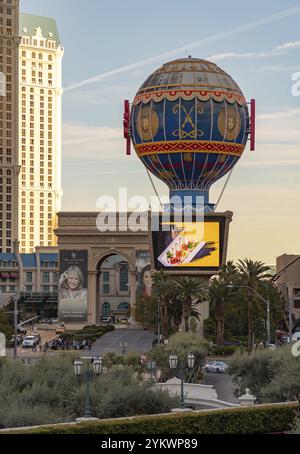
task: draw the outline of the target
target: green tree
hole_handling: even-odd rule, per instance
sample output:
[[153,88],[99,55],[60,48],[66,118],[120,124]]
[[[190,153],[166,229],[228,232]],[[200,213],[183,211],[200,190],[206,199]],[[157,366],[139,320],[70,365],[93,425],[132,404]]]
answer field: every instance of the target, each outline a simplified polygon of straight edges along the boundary
[[[172,323],[175,332],[178,332],[183,318],[183,305],[181,297],[176,295],[171,298],[169,308],[169,313]],[[198,320],[200,315],[198,309],[195,305],[191,305],[191,311],[190,316],[195,322],[195,319]]]
[[4,334],[5,335],[7,340],[10,340],[11,336],[13,335],[14,331],[12,324],[11,325],[10,320],[8,314],[4,311],[6,310],[1,309],[0,312],[0,332]]
[[169,329],[169,319],[168,312],[170,304],[171,299],[174,294],[174,287],[171,279],[168,274],[163,271],[159,271],[154,274],[153,279],[153,289],[152,287],[153,296],[159,304],[160,311],[160,315],[162,331],[162,335],[166,338],[168,337]]
[[198,278],[193,278],[184,276],[174,279],[174,292],[176,296],[182,303],[182,316],[184,320],[185,330],[187,332],[189,328],[189,320],[196,306],[202,302],[208,300],[208,287],[207,283],[202,280]]
[[249,287],[246,292],[247,294],[247,301],[248,323],[248,349],[250,353],[252,351],[253,339],[253,304],[255,297],[255,295],[251,288],[258,290],[260,284],[271,276],[266,272],[269,271],[269,267],[263,263],[259,261],[254,261],[247,259],[239,260],[237,267],[239,274],[239,285],[241,285]]
[[156,333],[157,331],[158,303],[156,298],[152,296],[142,295],[138,295],[135,308],[135,318],[138,323],[144,328],[148,330]]
[[[181,332],[170,336],[168,344],[164,345],[162,344],[152,349],[148,354],[150,358],[156,362],[158,368],[161,370],[163,379],[167,380],[174,376],[174,372],[170,370],[169,361],[169,356],[172,354],[176,354],[181,365],[185,364],[184,372],[186,381],[191,382],[201,382],[202,378],[202,368],[208,352],[208,345],[206,341],[198,336],[200,335],[191,332],[185,333]],[[187,357],[189,353],[194,353],[195,357],[195,364],[194,371],[190,371],[187,366]]]
[[213,312],[217,330],[217,345],[222,347],[224,340],[224,332],[225,310],[227,304],[234,298],[235,294],[232,289],[228,288],[228,285],[233,284],[237,279],[237,269],[232,261],[228,261],[222,268],[219,274],[211,283],[209,287],[209,300],[211,305],[211,309]]

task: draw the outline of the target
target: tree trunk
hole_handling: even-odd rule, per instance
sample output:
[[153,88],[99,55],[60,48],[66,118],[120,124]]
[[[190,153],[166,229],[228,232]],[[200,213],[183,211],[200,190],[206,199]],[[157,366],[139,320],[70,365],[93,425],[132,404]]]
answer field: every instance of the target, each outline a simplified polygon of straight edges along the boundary
[[189,319],[191,315],[191,302],[192,304],[191,298],[187,297],[183,304],[183,317],[185,321],[185,332],[188,332],[189,327],[188,324]]
[[221,329],[222,335],[221,333],[222,339],[222,346],[224,342],[224,324],[225,326],[224,317],[221,323]]
[[180,319],[175,317],[173,319],[173,325],[176,332],[178,332],[180,327],[181,321],[181,317]]
[[217,327],[217,344],[218,346],[222,346],[223,344],[223,340],[222,319],[218,319],[217,321],[216,319]]
[[219,346],[223,346],[224,338],[224,325],[225,309],[224,304],[219,304],[217,307],[216,313],[217,333],[217,345]]
[[189,330],[189,317],[185,318],[184,317],[184,322],[185,332],[188,332]]
[[249,355],[253,350],[253,300],[252,295],[248,294],[248,349]]
[[168,318],[167,309],[167,305],[166,301],[161,301],[161,311],[162,329],[162,336],[165,338],[169,337],[168,336]]

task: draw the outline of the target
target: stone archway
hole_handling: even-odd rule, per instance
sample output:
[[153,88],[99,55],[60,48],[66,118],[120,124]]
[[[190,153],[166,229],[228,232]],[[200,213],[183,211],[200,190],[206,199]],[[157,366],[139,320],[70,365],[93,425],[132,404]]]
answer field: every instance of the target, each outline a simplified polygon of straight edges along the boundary
[[[126,251],[115,249],[106,250],[96,255],[94,250],[93,261],[90,265],[89,278],[89,295],[88,299],[89,309],[89,323],[100,324],[100,318],[103,314],[103,304],[109,304],[110,311],[110,315],[116,318],[119,313],[118,307],[122,302],[127,302],[129,307],[133,311],[135,307],[136,291],[135,253],[135,251]],[[126,310],[122,316],[127,316]],[[127,268],[127,274],[123,272]],[[127,314],[131,317],[132,313]]]

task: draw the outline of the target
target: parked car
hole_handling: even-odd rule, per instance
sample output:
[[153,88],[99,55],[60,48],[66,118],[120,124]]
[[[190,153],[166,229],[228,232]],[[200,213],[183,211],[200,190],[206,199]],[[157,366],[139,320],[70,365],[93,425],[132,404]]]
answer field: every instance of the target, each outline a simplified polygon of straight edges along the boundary
[[119,321],[120,324],[124,324],[128,325],[129,323],[129,322],[128,318],[121,318]]
[[110,316],[101,316],[100,319],[100,323],[107,324],[114,323],[114,318]]
[[206,363],[204,367],[206,372],[208,373],[212,372],[219,373],[225,373],[227,368],[228,368],[228,365],[222,361],[213,361]]
[[34,336],[29,336],[25,337],[22,343],[22,347],[25,348],[31,348],[37,345],[38,343],[37,338]]
[[52,323],[50,319],[42,319],[37,322],[40,324],[48,324]]
[[300,339],[300,332],[296,332],[292,334],[292,339],[291,337],[292,342],[299,341]]
[[37,342],[37,344],[41,342],[41,336],[37,333],[33,332],[32,335],[33,336],[36,338]]
[[223,345],[226,346],[240,346],[242,345],[241,341],[230,341],[224,340]]
[[[158,337],[156,337],[152,342],[152,347],[154,347],[158,345]],[[165,342],[165,339],[161,334],[160,338],[160,342],[162,346]]]

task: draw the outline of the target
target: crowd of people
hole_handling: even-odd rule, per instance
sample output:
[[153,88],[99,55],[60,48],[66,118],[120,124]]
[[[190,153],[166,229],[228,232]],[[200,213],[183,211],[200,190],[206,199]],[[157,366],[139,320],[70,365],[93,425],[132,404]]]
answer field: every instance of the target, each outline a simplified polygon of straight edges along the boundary
[[35,352],[39,351],[45,353],[51,350],[81,350],[86,349],[90,351],[92,347],[92,343],[91,340],[84,339],[79,341],[80,340],[70,340],[62,338],[55,338],[55,339],[41,343],[38,345],[33,346],[32,351]]

